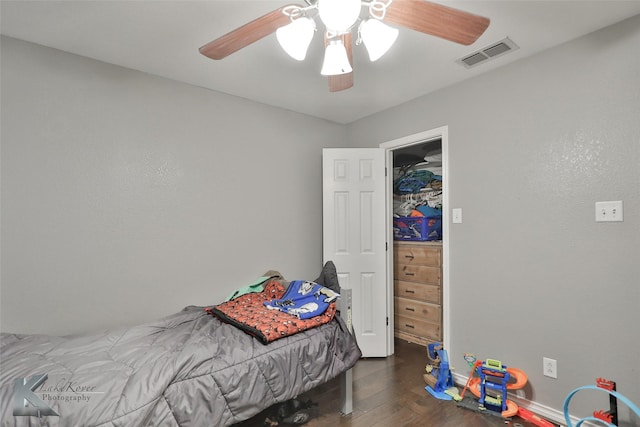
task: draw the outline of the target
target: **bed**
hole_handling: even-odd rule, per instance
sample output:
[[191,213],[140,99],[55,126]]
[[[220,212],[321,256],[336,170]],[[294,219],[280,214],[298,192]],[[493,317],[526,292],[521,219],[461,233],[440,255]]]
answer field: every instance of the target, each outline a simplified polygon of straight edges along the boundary
[[128,328],[89,335],[65,336],[1,334],[0,343],[0,413],[2,426],[227,426],[247,419],[277,403],[286,401],[344,373],[343,378],[350,378],[349,371],[362,355],[339,310],[331,321],[265,344],[247,332],[211,314],[209,307],[190,306],[174,314],[155,321]]

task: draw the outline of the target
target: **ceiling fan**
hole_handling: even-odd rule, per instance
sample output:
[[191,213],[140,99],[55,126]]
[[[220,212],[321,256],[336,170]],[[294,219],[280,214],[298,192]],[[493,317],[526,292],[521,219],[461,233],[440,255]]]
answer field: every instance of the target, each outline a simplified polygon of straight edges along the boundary
[[364,43],[372,61],[376,60],[388,50],[397,38],[398,30],[385,24],[396,25],[465,45],[470,45],[484,33],[491,20],[487,18],[443,5],[423,0],[306,0],[307,6],[293,4],[281,7],[258,18],[206,44],[199,49],[200,53],[212,59],[219,60],[275,32],[280,44],[289,55],[298,60],[303,60],[316,28],[315,19],[317,15],[326,28],[324,36],[325,56],[321,74],[328,76],[330,92],[336,92],[353,87],[353,60],[352,55],[353,33],[356,29],[356,44]]

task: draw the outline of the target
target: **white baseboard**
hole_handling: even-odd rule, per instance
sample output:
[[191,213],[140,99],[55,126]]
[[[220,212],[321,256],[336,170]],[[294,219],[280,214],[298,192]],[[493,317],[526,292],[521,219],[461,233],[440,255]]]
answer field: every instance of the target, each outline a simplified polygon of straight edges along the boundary
[[[509,398],[520,407],[522,407],[532,412],[537,415],[542,417],[563,427],[567,426],[563,411],[518,396],[512,392],[508,392]],[[454,382],[458,387],[463,388],[468,380],[468,377],[454,372],[452,375]],[[600,427],[603,425],[585,421],[581,426],[590,427]],[[574,426],[580,419],[571,415],[571,421]]]

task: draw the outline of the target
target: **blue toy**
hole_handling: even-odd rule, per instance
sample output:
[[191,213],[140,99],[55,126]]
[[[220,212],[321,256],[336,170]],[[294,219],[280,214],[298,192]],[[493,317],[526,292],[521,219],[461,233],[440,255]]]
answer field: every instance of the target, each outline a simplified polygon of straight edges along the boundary
[[[500,408],[499,412],[507,411],[507,385],[510,378],[510,374],[507,370],[507,366],[502,365],[500,361],[491,359],[487,359],[486,361],[476,368],[480,378],[480,394],[479,404],[482,409],[486,406]],[[487,390],[497,392],[497,396],[486,395]]]
[[455,386],[452,379],[447,352],[443,348],[441,342],[436,342],[428,345],[428,358],[432,364],[426,366],[428,372],[431,365],[430,375],[425,375],[424,378],[428,385],[424,388],[434,397],[443,400],[451,400],[454,398],[445,392],[450,388]]
[[579,391],[588,389],[604,391],[609,394],[610,399],[610,410],[606,412],[602,410],[593,412],[593,416],[580,419],[574,426],[579,427],[585,422],[597,422],[609,427],[617,427],[618,420],[617,401],[622,402],[640,418],[640,408],[627,398],[616,391],[616,383],[602,378],[597,378],[596,386],[591,385],[580,387],[572,391],[565,399],[563,408],[566,422],[568,427],[574,427],[569,412],[569,403],[573,396]]

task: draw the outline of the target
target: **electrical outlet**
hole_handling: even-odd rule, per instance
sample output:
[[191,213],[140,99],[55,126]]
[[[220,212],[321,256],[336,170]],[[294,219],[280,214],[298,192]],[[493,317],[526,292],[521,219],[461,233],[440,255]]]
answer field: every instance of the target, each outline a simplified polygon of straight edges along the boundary
[[546,357],[543,357],[543,375],[552,378],[557,379],[557,362],[555,359],[551,359]]

